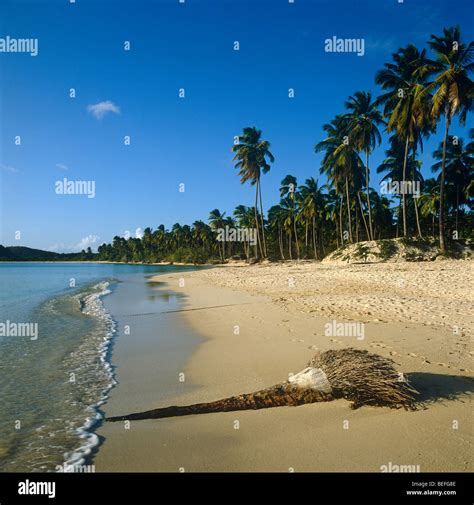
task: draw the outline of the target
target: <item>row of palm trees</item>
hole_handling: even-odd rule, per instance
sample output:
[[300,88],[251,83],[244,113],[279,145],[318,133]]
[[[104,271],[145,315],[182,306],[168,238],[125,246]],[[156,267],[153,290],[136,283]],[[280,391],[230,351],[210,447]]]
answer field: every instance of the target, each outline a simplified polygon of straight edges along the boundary
[[[385,159],[375,170],[383,174],[382,181],[400,181],[407,177],[420,184],[420,194],[415,198],[408,198],[403,202],[403,195],[399,195],[399,206],[393,207],[390,197],[379,193],[366,184],[369,178],[368,160],[373,148],[363,148],[366,162],[362,163],[357,150],[349,144],[344,144],[343,137],[350,134],[345,125],[357,121],[351,116],[337,116],[333,123],[324,126],[328,137],[316,146],[317,151],[326,149],[320,171],[327,173],[329,184],[320,187],[317,180],[312,177],[299,186],[295,176],[288,174],[280,183],[280,203],[269,208],[267,219],[261,227],[263,215],[259,212],[258,219],[252,215],[256,208],[247,210],[246,222],[240,222],[241,227],[258,226],[264,233],[271,257],[284,259],[303,258],[320,259],[329,251],[347,242],[413,235],[423,238],[422,229],[428,235],[435,236],[434,223],[439,219],[440,199],[440,177],[424,180],[421,171],[421,161],[417,158],[415,149],[405,161],[406,144],[395,135],[391,136]],[[474,128],[470,132],[471,141],[466,144],[462,138],[449,137],[444,151],[444,141],[432,155],[437,162],[432,167],[433,172],[439,172],[444,157],[446,172],[445,183],[447,208],[454,218],[452,223],[455,230],[462,228],[466,238],[472,230],[473,214],[467,210],[471,207],[474,188]],[[365,121],[364,136],[370,139],[369,146],[380,143],[379,130]],[[349,103],[365,103],[373,110],[370,94],[357,93]],[[262,133],[256,130],[251,134],[253,138],[260,139]],[[263,256],[261,249],[255,246],[255,257]],[[340,124],[344,125],[341,133],[334,132]],[[373,114],[378,123],[382,121],[380,116]],[[249,136],[242,135],[240,144]],[[248,209],[242,205],[236,209]],[[245,251],[248,258],[249,247]],[[362,128],[354,130],[360,132]]]
[[97,259],[107,261],[152,263],[165,261],[193,263],[203,263],[211,261],[221,262],[230,257],[236,257],[250,259],[251,255],[251,246],[249,241],[242,242],[224,241],[218,240],[218,231],[227,227],[231,229],[249,229],[253,227],[257,216],[258,222],[263,222],[259,212],[240,204],[234,211],[234,216],[226,216],[226,212],[221,212],[216,208],[209,213],[208,224],[201,220],[195,221],[191,226],[175,223],[169,231],[162,223],[155,229],[145,228],[142,238],[132,237],[127,239],[119,236],[115,236],[112,243],[99,246]]
[[[435,55],[434,59],[428,58],[426,50],[419,50],[411,44],[393,54],[393,61],[385,64],[383,69],[377,72],[375,82],[382,87],[382,94],[374,100],[370,92],[360,91],[349,97],[345,104],[346,111],[323,126],[326,138],[315,145],[315,152],[325,152],[320,171],[328,177],[329,185],[340,198],[340,235],[343,242],[342,206],[345,199],[348,239],[353,242],[353,221],[354,211],[351,205],[351,194],[357,197],[368,239],[375,239],[372,213],[369,159],[373,151],[381,142],[381,127],[391,135],[387,158],[378,171],[387,171],[403,185],[408,180],[421,180],[420,163],[416,158],[423,148],[423,140],[435,133],[438,123],[444,117],[445,129],[441,150],[435,154],[441,154],[439,168],[439,240],[441,252],[446,252],[446,154],[454,138],[449,136],[449,130],[455,115],[465,125],[467,114],[473,107],[474,85],[468,74],[474,69],[474,42],[463,44],[459,27],[444,28],[442,37],[431,35],[428,45]],[[245,128],[238,144],[233,147],[242,184],[249,181],[256,186],[255,209],[259,198],[262,219],[261,175],[268,172],[274,157],[269,150],[270,144],[261,138],[261,131],[255,128]],[[400,195],[397,223],[401,209],[404,238],[409,235],[407,194],[404,190]],[[260,246],[256,253],[266,257],[264,226],[256,221]],[[289,198],[289,205],[296,214],[295,193],[282,189],[282,198]],[[418,235],[422,235],[417,199],[412,202]],[[295,185],[289,178],[283,183],[283,188]],[[361,191],[365,192],[365,212],[360,195]],[[299,257],[299,247],[295,229],[296,252]],[[296,217],[292,225],[296,228]],[[473,161],[468,159],[468,165]]]
[[[223,261],[230,257],[292,259],[296,257],[320,259],[330,251],[346,243],[385,238],[434,235],[437,222],[440,249],[445,252],[447,247],[446,230],[447,220],[460,236],[467,237],[473,230],[472,200],[474,189],[474,146],[473,129],[467,142],[450,134],[450,127],[456,116],[463,125],[473,105],[474,87],[469,75],[474,68],[474,42],[463,44],[459,27],[443,29],[443,36],[432,35],[428,44],[435,57],[429,58],[425,49],[420,50],[411,44],[398,50],[374,77],[383,92],[375,99],[369,91],[357,91],[346,100],[343,111],[322,127],[326,137],[314,146],[316,153],[324,153],[319,173],[326,175],[327,184],[322,186],[311,176],[300,186],[293,175],[288,175],[281,180],[279,204],[272,206],[265,217],[262,194],[262,176],[268,173],[275,159],[270,150],[270,144],[256,127],[246,127],[232,147],[235,165],[242,184],[248,183],[255,187],[254,207],[239,205],[231,216],[216,209],[210,212],[208,224],[197,220],[192,226],[176,224],[169,231],[161,224],[155,231],[147,227],[142,238],[114,237],[113,243],[99,246],[99,259],[118,261],[186,261],[190,262]],[[384,161],[375,170],[383,176],[382,181],[397,181],[402,184],[409,180],[420,184],[422,193],[413,199],[404,191],[397,194],[398,204],[394,206],[390,195],[380,194],[370,186],[370,157],[381,142],[384,131],[389,135],[389,144]],[[437,178],[423,180],[419,155],[423,152],[423,141],[436,133],[440,120],[444,118],[444,133],[439,147],[433,154],[434,159],[433,172],[439,172]],[[217,239],[219,230],[225,227],[255,229],[256,242],[222,242]]]
[[[230,216],[216,208],[209,213],[208,222],[196,221],[190,226],[177,223],[168,231],[163,224],[154,230],[146,227],[142,238],[132,238],[114,237],[112,244],[104,244],[99,247],[97,259],[126,262],[158,262],[163,261],[201,263],[212,261],[222,262],[230,258],[248,259],[261,257],[263,239],[254,245],[248,240],[242,242],[218,241],[218,231],[227,227],[231,229],[255,229],[264,230],[266,251],[271,259],[313,258],[318,260],[337,247],[351,240],[344,223],[349,221],[349,215],[355,216],[354,238],[356,242],[371,237],[377,240],[401,235],[400,218],[400,205],[394,209],[389,198],[371,189],[362,198],[360,187],[349,186],[349,197],[344,199],[350,203],[348,210],[343,203],[345,192],[340,194],[328,185],[320,186],[312,176],[300,185],[294,175],[286,175],[280,183],[280,203],[269,208],[266,220],[257,208],[238,205]],[[470,132],[471,141],[466,144],[462,138],[449,137],[445,154],[446,180],[446,202],[448,211],[454,230],[462,230],[465,236],[472,232],[474,216],[468,209],[472,206],[472,197],[474,190],[474,128]],[[416,227],[408,230],[422,237],[421,230],[432,237],[435,233],[435,223],[439,218],[440,188],[439,177],[424,180],[420,171],[421,162],[412,157],[407,160],[407,173],[413,173],[414,179],[420,182],[421,192],[417,201],[412,198],[407,200],[407,221],[416,220]],[[401,177],[405,148],[395,137],[385,160],[376,170],[385,174],[382,180],[389,179],[396,180]],[[439,172],[443,157],[443,141],[432,155],[437,161],[432,167],[434,172]],[[92,255],[90,250],[85,255],[83,259],[89,259]],[[369,215],[372,225],[367,223]]]

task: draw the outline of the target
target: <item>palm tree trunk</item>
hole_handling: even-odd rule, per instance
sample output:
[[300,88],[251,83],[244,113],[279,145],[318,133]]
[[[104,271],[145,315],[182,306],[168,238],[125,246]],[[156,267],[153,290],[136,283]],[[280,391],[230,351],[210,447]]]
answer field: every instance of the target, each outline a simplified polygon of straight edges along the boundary
[[291,231],[289,231],[288,234],[288,241],[289,257],[291,261],[292,259],[292,255],[291,238]]
[[316,235],[315,216],[313,216],[312,219],[312,231],[313,241],[313,245],[315,260],[318,260],[317,248],[316,243],[317,242]]
[[450,123],[450,119],[448,114],[446,114],[446,122],[445,133],[443,143],[443,148],[441,170],[440,190],[439,211],[439,231],[440,249],[442,253],[446,252],[445,229],[445,186],[445,169],[446,147],[447,140],[449,132]]
[[284,233],[282,228],[280,232],[281,233],[281,237],[282,247],[283,258],[284,260],[286,259],[284,255],[284,246],[285,248],[284,240],[284,236],[285,238]]
[[401,208],[402,202],[401,195],[399,195],[399,204],[397,210],[397,217],[396,234],[396,238],[400,237],[399,236],[399,228],[400,218]]
[[295,235],[295,239],[297,255],[297,259],[300,259],[300,252],[299,248],[297,232],[296,221],[296,207],[294,199],[293,200],[293,226]]
[[347,201],[346,201],[348,216],[348,220],[349,232],[350,242],[353,243],[352,228],[352,222],[350,209],[349,188],[348,179],[346,175],[345,187],[346,189],[346,197]]
[[266,237],[265,236],[264,216],[262,198],[260,179],[258,181],[258,188],[260,200],[261,223],[262,232],[263,244],[263,249],[264,257],[268,257],[267,256]]
[[330,401],[334,399],[334,395],[332,390],[319,390],[314,387],[298,387],[289,382],[285,382],[256,392],[238,395],[211,402],[182,406],[173,406],[155,409],[147,411],[134,413],[126,415],[107,418],[107,422],[114,422],[128,420],[134,421],[148,419],[158,419],[171,417],[209,413],[262,409],[283,406],[295,406],[312,403]]
[[339,228],[341,240],[341,247],[344,243],[344,240],[342,222],[342,217],[343,203],[343,199],[342,194],[340,200],[339,219]]
[[456,184],[456,229],[456,234],[458,234],[458,219],[459,201],[459,186],[460,185]]
[[[418,209],[418,197],[415,195],[413,195],[413,201],[415,213],[417,228],[418,234],[420,238],[422,238],[422,234],[420,225]],[[415,180],[415,169],[416,151],[415,147],[413,147],[413,183]]]
[[403,225],[404,237],[408,236],[407,235],[407,230],[406,207],[406,194],[405,196],[406,191],[405,184],[406,174],[406,170],[408,154],[409,136],[407,135],[405,147],[404,162],[403,166],[402,181],[402,185],[403,191],[402,195],[403,209]]
[[283,261],[285,259],[284,255],[283,246],[282,233],[281,226],[282,225],[278,224],[278,232],[279,246],[280,250],[281,258]]
[[356,242],[359,242],[359,227],[358,214],[359,213],[355,212],[355,230]]
[[[371,207],[369,189],[369,151],[370,150],[366,149],[366,191],[368,210],[369,221],[369,225],[370,233],[369,240],[374,240],[373,230],[372,223]],[[364,219],[364,224],[365,222],[365,217]]]
[[369,237],[373,236],[372,229],[369,235],[369,230],[367,226],[367,224],[363,210],[362,203],[359,191],[357,191],[357,194],[362,217],[366,231],[368,239],[369,240],[374,240]]
[[417,228],[419,237],[422,238],[423,238],[422,234],[421,229],[419,218],[418,205],[418,198],[414,196],[414,205],[416,220]]
[[297,259],[300,259],[300,252],[298,240],[296,222],[296,218],[294,218],[293,221],[293,225],[295,237],[295,241],[297,254]]
[[[261,247],[261,243],[259,230],[258,213],[258,180],[256,185],[255,204],[254,210],[255,214],[255,223],[257,235],[257,243],[255,247],[255,254],[257,261],[258,259],[258,251],[259,247],[261,252],[262,251]],[[262,252],[262,256],[263,258],[263,254]]]

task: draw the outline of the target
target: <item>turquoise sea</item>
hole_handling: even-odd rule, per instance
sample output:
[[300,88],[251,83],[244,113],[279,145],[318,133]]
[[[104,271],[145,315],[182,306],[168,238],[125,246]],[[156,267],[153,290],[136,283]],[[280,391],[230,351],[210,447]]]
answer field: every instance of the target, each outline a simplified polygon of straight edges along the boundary
[[104,300],[119,283],[140,279],[153,274],[193,269],[186,267],[82,263],[0,263],[0,471],[60,471],[61,467],[84,463],[99,442],[94,430],[102,418],[100,408],[115,382],[110,353],[117,326],[113,316],[105,309]]

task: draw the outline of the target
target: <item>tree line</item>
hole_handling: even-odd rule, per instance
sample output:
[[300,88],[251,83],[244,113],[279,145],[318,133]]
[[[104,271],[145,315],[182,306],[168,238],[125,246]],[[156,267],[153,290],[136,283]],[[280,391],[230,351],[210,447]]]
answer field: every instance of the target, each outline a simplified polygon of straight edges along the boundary
[[[209,213],[208,222],[196,221],[190,226],[177,223],[168,231],[163,224],[154,230],[145,228],[143,238],[114,237],[112,244],[102,244],[98,250],[98,259],[111,261],[190,262],[224,261],[228,258],[283,259],[306,258],[321,259],[329,252],[346,243],[400,237],[422,239],[437,236],[441,252],[446,252],[451,240],[472,239],[474,178],[474,129],[470,129],[466,139],[450,134],[450,128],[455,117],[462,126],[473,107],[474,85],[469,75],[474,69],[474,42],[463,43],[459,27],[444,28],[442,36],[431,35],[427,45],[432,54],[411,44],[398,50],[374,77],[382,93],[374,98],[370,91],[357,91],[345,101],[343,110],[322,127],[326,137],[314,146],[315,153],[324,153],[319,172],[326,176],[327,184],[322,185],[312,176],[300,184],[291,173],[281,180],[279,203],[270,207],[265,215],[262,193],[262,176],[269,172],[275,159],[270,150],[270,143],[256,127],[246,127],[232,147],[235,165],[242,184],[248,183],[255,188],[254,206],[239,205],[230,216],[216,208]],[[388,135],[389,144],[385,158],[375,171],[383,175],[382,182],[397,182],[398,192],[378,192],[370,186],[372,153],[382,143],[382,134]],[[433,152],[432,178],[424,179],[421,170],[424,139],[437,135],[440,139],[439,147]],[[255,229],[256,240],[239,242],[216,240],[224,227]],[[444,132],[438,134],[438,125],[444,120]]]

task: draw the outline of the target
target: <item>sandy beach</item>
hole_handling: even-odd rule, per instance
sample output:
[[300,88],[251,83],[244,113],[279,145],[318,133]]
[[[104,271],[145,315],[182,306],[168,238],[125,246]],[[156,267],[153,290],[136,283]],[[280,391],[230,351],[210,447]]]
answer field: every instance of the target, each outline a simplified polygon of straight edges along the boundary
[[[182,295],[182,311],[167,315],[185,322],[188,328],[205,339],[187,361],[183,370],[176,370],[174,376],[185,381],[163,400],[159,385],[149,381],[150,361],[145,359],[122,376],[121,366],[117,368],[118,385],[104,409],[107,416],[116,415],[168,405],[203,402],[260,389],[286,379],[289,374],[303,369],[316,350],[356,347],[392,358],[420,392],[426,406],[414,412],[370,407],[350,410],[348,401],[343,400],[293,407],[200,415],[158,420],[134,421],[127,430],[123,423],[105,423],[98,432],[105,439],[94,461],[97,471],[349,471],[380,472],[383,465],[412,465],[416,471],[472,471],[473,434],[472,393],[474,389],[472,340],[473,264],[467,261],[445,261],[425,263],[336,265],[299,262],[250,266],[229,266],[200,271],[161,275],[154,278]],[[364,337],[328,335],[327,323],[364,322]],[[132,378],[135,384],[133,391],[126,388]]]

